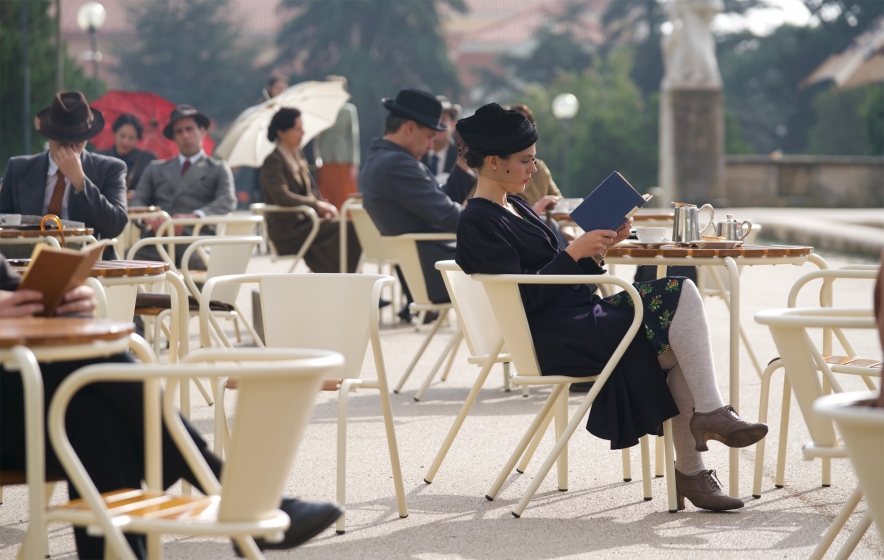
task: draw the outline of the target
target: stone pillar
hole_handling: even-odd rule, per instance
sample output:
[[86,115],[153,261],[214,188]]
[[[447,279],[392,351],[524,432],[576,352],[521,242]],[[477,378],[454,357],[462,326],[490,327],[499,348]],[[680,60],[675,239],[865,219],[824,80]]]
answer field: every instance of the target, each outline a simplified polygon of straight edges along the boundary
[[724,131],[723,98],[721,90],[701,90],[672,89],[662,91],[660,101],[660,183],[668,200],[699,204],[710,202],[714,205],[727,205],[724,176]]
[[661,86],[659,136],[659,181],[668,202],[675,201],[698,204],[710,202],[714,205],[726,205],[724,170],[724,117],[722,85],[715,54],[715,42],[708,25],[722,7],[721,0],[675,0],[667,4],[672,24],[672,31],[662,39],[665,73]]

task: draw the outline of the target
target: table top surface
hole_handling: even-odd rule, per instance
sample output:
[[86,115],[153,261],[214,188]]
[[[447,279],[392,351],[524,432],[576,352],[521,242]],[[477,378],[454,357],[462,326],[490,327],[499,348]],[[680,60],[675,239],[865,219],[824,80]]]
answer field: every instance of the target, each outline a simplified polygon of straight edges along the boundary
[[728,249],[694,248],[669,246],[657,248],[648,248],[626,245],[619,245],[608,250],[606,258],[615,257],[633,257],[637,258],[660,257],[685,258],[685,257],[702,258],[744,257],[749,258],[778,257],[806,257],[814,252],[813,247],[776,245],[767,246],[753,245],[745,245]]
[[0,323],[0,348],[10,348],[17,345],[34,346],[53,346],[86,344],[101,340],[116,340],[126,337],[135,331],[135,325],[131,322],[93,319],[89,318],[55,318],[34,317],[30,318],[4,318]]
[[[633,218],[635,224],[645,221],[671,221],[675,215],[671,212],[646,212],[644,213],[639,213],[634,215]],[[557,209],[552,209],[550,212],[550,216],[558,221],[570,219],[570,212],[568,211]]]
[[142,206],[138,207],[127,207],[127,215],[136,215],[141,214],[159,212],[163,209],[159,206]]
[[48,229],[44,231],[36,229],[29,229],[25,230],[12,227],[4,227],[0,229],[0,237],[5,238],[30,237],[39,237],[52,236],[57,237],[63,234],[66,236],[78,236],[91,235],[95,232],[93,228],[65,228],[61,231],[54,229]]
[[[93,265],[90,276],[95,277],[104,277],[108,278],[117,277],[131,277],[155,275],[161,274],[169,270],[170,266],[168,263],[157,261],[127,260],[115,260],[111,261],[98,261]],[[31,259],[10,259],[6,262],[17,272],[24,273]]]

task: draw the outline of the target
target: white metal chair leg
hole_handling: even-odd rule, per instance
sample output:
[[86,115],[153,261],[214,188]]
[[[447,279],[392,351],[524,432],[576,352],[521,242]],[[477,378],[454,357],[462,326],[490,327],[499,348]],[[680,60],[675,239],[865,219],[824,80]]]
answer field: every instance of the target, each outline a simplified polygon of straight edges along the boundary
[[[346,506],[346,453],[347,431],[347,416],[348,396],[354,381],[359,380],[346,379],[342,383],[338,392],[338,415],[337,438],[337,467],[336,498],[338,503],[342,506]],[[345,530],[346,512],[336,520],[336,534],[343,534]]]
[[863,515],[835,557],[835,560],[847,560],[851,555],[865,534],[872,523],[873,518],[870,510],[867,510]]
[[462,331],[458,328],[457,332],[451,338],[445,348],[428,374],[420,388],[414,397],[414,401],[420,401],[423,397],[429,386],[442,364],[449,355],[454,355],[458,348],[460,342],[463,336]]
[[563,385],[555,385],[541,409],[535,417],[528,429],[504,466],[490,489],[486,495],[486,500],[493,501],[502,486],[523,454],[542,423],[546,420],[563,388]]
[[548,428],[553,418],[553,414],[548,414],[532,439],[531,442],[526,450],[523,454],[520,462],[516,469],[519,474],[524,474],[537,448],[545,435]]
[[[504,380],[503,386],[505,392],[511,392],[511,385],[509,377],[509,372],[508,363],[503,363],[503,382]],[[523,385],[523,388],[526,388],[528,386]]]
[[[407,380],[419,360],[435,335],[438,331],[441,325],[441,320],[437,320],[433,326],[430,332],[422,343],[414,357],[401,378],[394,388],[393,392],[398,394]],[[448,309],[443,309],[439,318],[440,319],[447,314]]]
[[196,378],[193,378],[193,382],[194,382],[205,401],[208,406],[212,406],[214,404],[214,400],[205,387],[200,379]]
[[[556,438],[557,442],[561,438],[564,431],[568,424],[568,389],[571,384],[567,384],[562,392],[559,396],[554,410],[555,420]],[[558,488],[560,492],[568,491],[568,446],[566,442],[556,460],[557,468]]]
[[234,540],[245,557],[250,560],[264,560],[265,558],[256,544],[252,537],[247,536],[245,537],[235,537],[231,540]]
[[[455,420],[424,479],[427,484],[432,483],[438,471],[465,420],[495,363],[490,358],[482,368]],[[501,339],[492,355],[499,354],[500,350],[503,346],[503,340]]]
[[[781,360],[776,360],[767,366],[762,375],[761,382],[761,392],[759,410],[759,422],[766,423],[768,414],[770,385],[773,373],[782,366]],[[766,437],[760,440],[756,445],[755,462],[755,468],[753,484],[753,498],[761,498],[761,488],[765,453]]]
[[[447,381],[451,369],[455,358],[459,349],[459,342],[452,349],[449,355],[448,360],[444,369],[441,377],[441,381]],[[458,331],[462,340],[463,337],[462,330],[458,327]]]
[[672,430],[672,421],[669,419],[664,422],[663,428],[664,432],[665,455],[666,463],[666,477],[669,513],[678,513],[675,476],[675,457]]
[[631,462],[630,451],[627,447],[621,450],[622,459],[623,477],[623,482],[631,482],[632,478],[631,469]]
[[791,403],[791,385],[787,376],[784,376],[782,404],[781,407],[781,415],[779,441],[777,463],[775,479],[775,488],[784,488],[784,481],[785,461],[787,449],[790,407]]
[[655,477],[660,478],[664,476],[665,469],[664,456],[664,447],[665,443],[663,437],[657,436],[655,439]]
[[213,451],[215,455],[222,459],[224,458],[224,444],[226,436],[226,414],[224,404],[224,395],[226,388],[227,378],[217,378],[215,381],[215,400],[217,404],[214,411],[214,434]]
[[850,516],[856,508],[862,498],[862,492],[858,486],[850,496],[822,537],[820,541],[808,560],[822,560],[834,541],[837,535],[841,530]]
[[241,334],[239,323],[237,317],[233,317],[233,321],[234,325],[236,340],[239,343],[243,342],[242,341]]
[[645,435],[640,438],[640,445],[642,464],[642,473],[643,497],[645,501],[649,501],[653,498],[652,490],[651,477],[649,441],[649,436]]

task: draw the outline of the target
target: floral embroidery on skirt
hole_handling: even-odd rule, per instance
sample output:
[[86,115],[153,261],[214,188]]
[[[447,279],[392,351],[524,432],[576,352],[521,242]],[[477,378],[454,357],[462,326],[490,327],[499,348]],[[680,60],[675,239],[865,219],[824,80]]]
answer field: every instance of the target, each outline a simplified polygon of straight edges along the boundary
[[[668,331],[677,308],[683,277],[668,277],[657,280],[632,284],[639,292],[644,312],[642,324],[645,335],[652,344],[658,355],[663,353],[670,349]],[[634,304],[631,298],[624,291],[603,299],[621,309],[632,309]]]

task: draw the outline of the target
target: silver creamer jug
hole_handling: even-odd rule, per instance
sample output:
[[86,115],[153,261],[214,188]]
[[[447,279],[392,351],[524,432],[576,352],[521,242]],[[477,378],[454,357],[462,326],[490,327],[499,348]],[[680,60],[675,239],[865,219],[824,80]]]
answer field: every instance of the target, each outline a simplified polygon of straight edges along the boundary
[[[724,221],[718,221],[714,223],[715,235],[729,241],[743,241],[749,234],[753,226],[752,222],[747,220],[741,222],[733,218],[729,213]],[[744,227],[748,225],[748,229],[743,233]]]
[[[686,203],[674,202],[674,217],[672,233],[672,241],[676,243],[688,243],[701,240],[701,235],[710,225],[714,217],[714,208],[709,204],[705,204],[699,208],[695,205]],[[704,210],[708,210],[710,215],[708,220],[705,225],[701,228],[699,224],[699,213]]]

